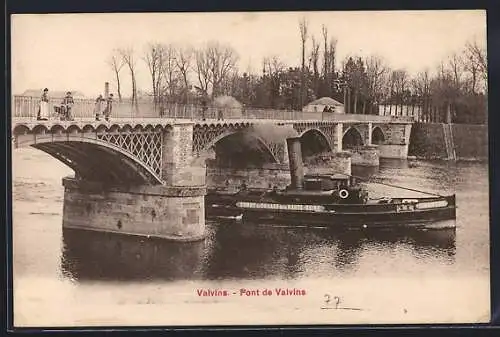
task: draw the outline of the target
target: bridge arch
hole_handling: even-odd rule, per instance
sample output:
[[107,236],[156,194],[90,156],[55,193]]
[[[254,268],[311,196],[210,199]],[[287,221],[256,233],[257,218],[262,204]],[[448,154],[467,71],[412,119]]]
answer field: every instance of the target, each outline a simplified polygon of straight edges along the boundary
[[350,127],[344,132],[342,140],[342,148],[343,150],[347,149],[351,149],[360,146],[364,145],[362,134],[357,128],[352,126],[353,127]]
[[306,130],[299,135],[301,139],[301,146],[302,154],[304,158],[315,155],[321,153],[327,152],[331,152],[332,148],[328,139],[324,132],[316,128],[312,128],[307,130]]
[[375,126],[372,131],[372,143],[376,145],[382,144],[384,143],[386,138],[384,133],[380,127],[379,126]]
[[[36,127],[32,131],[37,131],[38,135],[31,137],[32,132],[24,126],[20,126],[15,129],[16,135],[30,135],[17,147],[26,147],[30,146],[46,153],[63,163],[75,171],[76,176],[86,180],[103,182],[110,186],[117,185],[154,185],[163,183],[159,171],[154,170],[131,153],[111,143],[98,139],[82,137],[81,135],[68,133],[64,134],[42,134],[45,129]],[[51,131],[59,131],[59,126],[53,126]]]
[[219,165],[227,165],[233,167],[245,167],[258,166],[267,163],[279,163],[279,160],[273,152],[265,140],[261,137],[251,132],[243,130],[233,130],[223,131],[220,129],[217,136],[213,137],[211,141],[207,142],[199,153],[200,158],[205,158],[211,150],[215,152],[215,159]]

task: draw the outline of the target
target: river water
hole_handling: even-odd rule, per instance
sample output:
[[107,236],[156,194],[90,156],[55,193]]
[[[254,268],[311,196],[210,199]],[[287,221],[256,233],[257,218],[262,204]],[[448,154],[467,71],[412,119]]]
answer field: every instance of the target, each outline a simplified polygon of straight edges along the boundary
[[[353,173],[374,180],[439,193],[457,193],[457,229],[398,231],[391,230],[338,232],[321,229],[293,228],[225,223],[209,223],[207,240],[195,243],[173,243],[160,240],[62,229],[63,189],[60,178],[73,173],[70,169],[41,151],[20,148],[13,152],[13,243],[14,317],[16,326],[106,326],[129,325],[334,324],[484,322],[489,320],[489,249],[488,168],[487,164],[384,160],[377,169],[353,168]],[[387,195],[416,196],[414,192],[400,190],[377,184],[368,184],[372,197]],[[228,296],[199,296],[207,290],[227,292]],[[282,295],[286,288],[291,295]]]

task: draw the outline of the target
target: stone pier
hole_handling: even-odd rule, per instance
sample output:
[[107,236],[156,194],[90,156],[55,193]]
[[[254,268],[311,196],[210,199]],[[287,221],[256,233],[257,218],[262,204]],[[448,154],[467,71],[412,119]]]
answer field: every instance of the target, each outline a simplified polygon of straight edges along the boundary
[[[255,188],[271,188],[275,186],[279,188],[286,188],[291,182],[289,163],[283,163],[279,164],[273,163],[266,164],[261,167],[253,167],[239,168],[218,166],[216,160],[207,160],[207,185],[210,187],[218,187],[223,188],[228,187],[238,187],[244,182],[248,187]],[[322,154],[309,158],[305,158],[304,169],[304,174],[332,174],[336,173],[351,174],[351,154],[346,151]]]
[[352,154],[352,164],[360,166],[379,166],[379,159],[380,155],[379,153],[378,146],[374,145],[370,145],[366,146],[360,146],[349,150]]
[[65,189],[63,211],[63,227],[157,237],[182,241],[191,241],[203,239],[205,232],[204,196],[206,192],[204,187],[173,187],[161,186],[107,187],[100,183],[82,181],[72,178],[63,178],[63,185]]
[[408,150],[410,141],[410,137],[412,125],[410,124],[394,124],[389,127],[388,125],[380,126],[380,128],[384,133],[384,140],[376,143],[378,149],[379,157],[382,158],[405,159],[408,157]]
[[306,159],[306,173],[313,174],[346,174],[351,175],[352,154],[346,151],[341,151],[339,152],[333,152],[320,154],[316,156]]

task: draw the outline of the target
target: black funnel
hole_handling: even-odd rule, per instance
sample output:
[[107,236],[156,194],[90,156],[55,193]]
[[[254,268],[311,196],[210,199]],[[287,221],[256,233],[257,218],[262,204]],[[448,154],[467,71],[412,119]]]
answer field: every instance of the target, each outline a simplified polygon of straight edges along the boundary
[[292,138],[286,138],[288,153],[289,161],[289,165],[291,180],[290,189],[303,189],[304,185],[304,167],[302,159],[301,146],[300,137],[296,137]]

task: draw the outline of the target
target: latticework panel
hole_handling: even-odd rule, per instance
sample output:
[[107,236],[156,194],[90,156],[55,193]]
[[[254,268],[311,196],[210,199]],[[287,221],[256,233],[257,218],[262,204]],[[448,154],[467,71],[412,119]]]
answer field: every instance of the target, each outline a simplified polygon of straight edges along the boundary
[[231,133],[232,131],[227,128],[223,128],[219,127],[215,128],[200,128],[202,127],[193,129],[193,154],[198,155],[210,144],[217,138],[226,133]]
[[285,154],[285,144],[273,143],[267,143],[266,141],[266,146],[268,147],[270,151],[273,155],[279,162],[283,162]]
[[205,126],[196,126],[193,131],[193,154],[196,156],[200,155],[200,153],[207,149],[211,146],[219,139],[237,132],[247,129],[250,125],[242,123],[242,124],[217,125]]
[[332,125],[324,125],[319,127],[318,129],[323,132],[327,139],[329,143],[331,149],[335,149],[337,144],[336,143],[336,133],[336,125],[330,124]]
[[299,134],[301,134],[307,130],[311,128],[311,126],[310,126],[305,123],[295,123],[294,122],[293,127]]
[[130,153],[149,167],[159,176],[161,175],[162,151],[162,132],[135,132],[133,133],[107,133],[98,135],[98,139],[111,143]]

